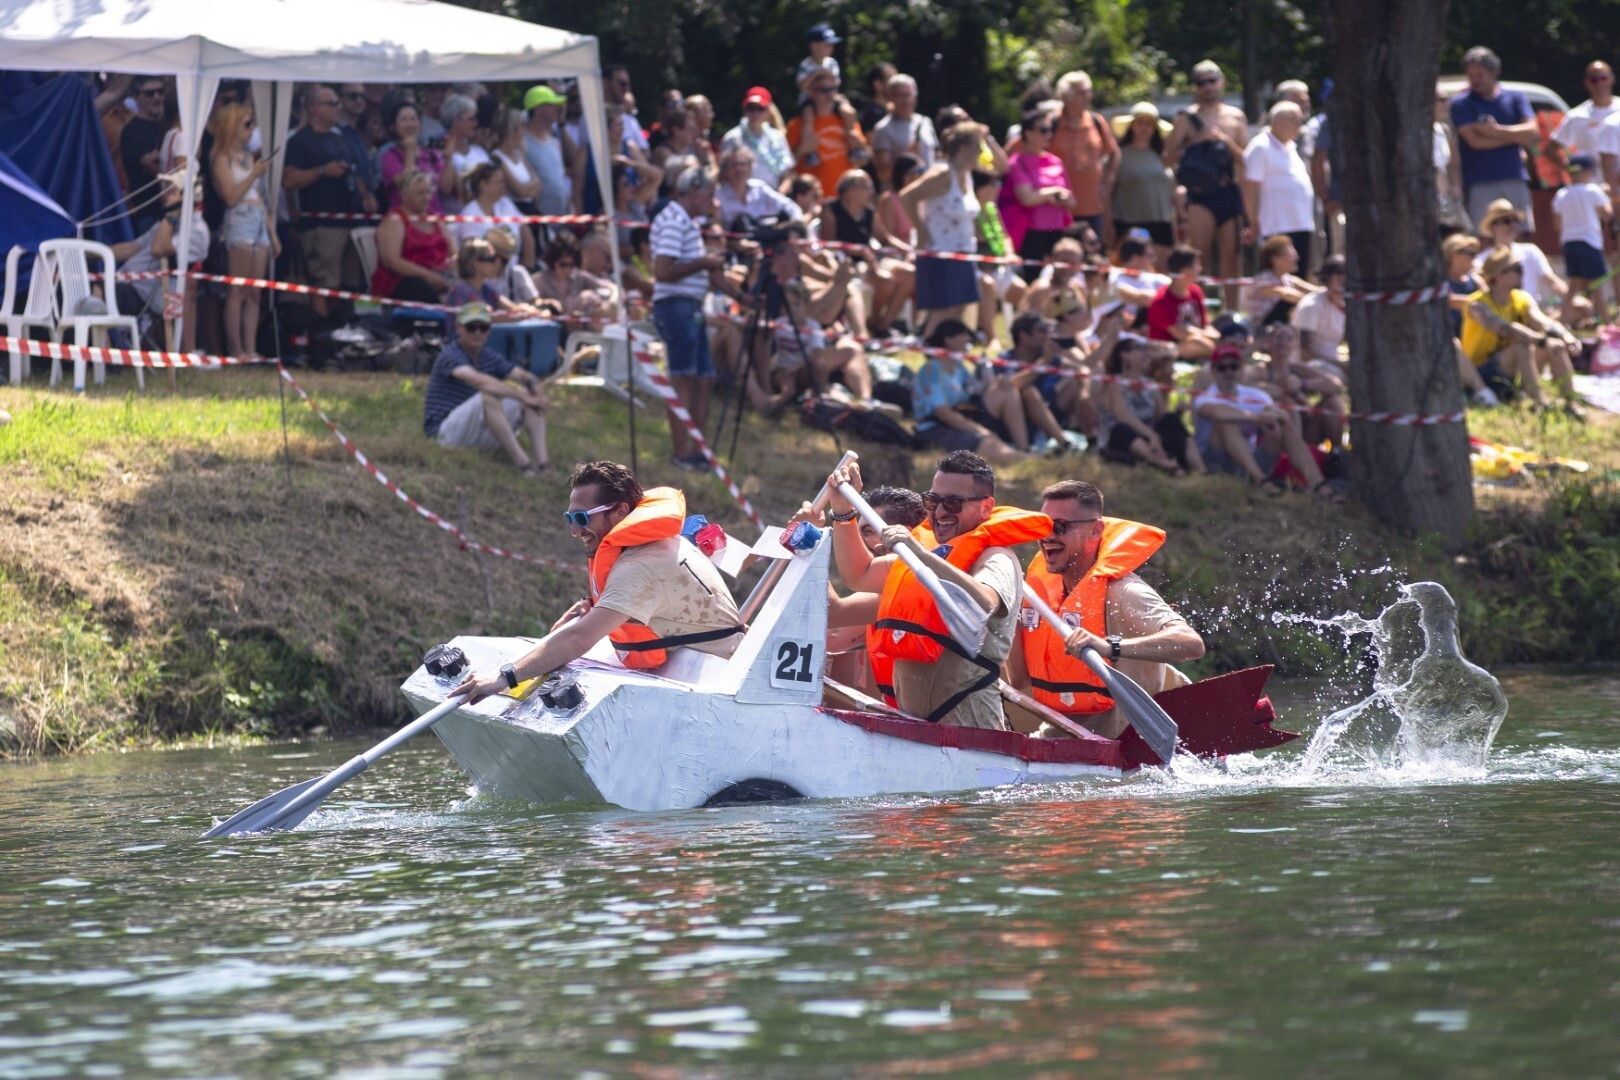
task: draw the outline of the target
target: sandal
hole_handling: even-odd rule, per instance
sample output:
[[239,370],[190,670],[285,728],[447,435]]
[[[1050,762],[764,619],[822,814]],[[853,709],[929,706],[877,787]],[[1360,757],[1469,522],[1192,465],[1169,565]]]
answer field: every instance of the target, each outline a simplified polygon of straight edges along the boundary
[[1312,488],[1313,495],[1326,502],[1337,505],[1343,505],[1346,501],[1346,496],[1329,480],[1323,480]]

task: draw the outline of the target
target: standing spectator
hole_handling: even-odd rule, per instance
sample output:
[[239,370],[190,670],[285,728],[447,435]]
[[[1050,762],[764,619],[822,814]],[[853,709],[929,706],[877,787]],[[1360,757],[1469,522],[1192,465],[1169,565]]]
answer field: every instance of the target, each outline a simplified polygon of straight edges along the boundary
[[652,162],[664,172],[664,191],[668,192],[682,173],[690,168],[704,168],[704,160],[707,144],[700,141],[693,122],[683,106],[680,110],[666,116],[663,121],[662,137],[652,154]]
[[1109,124],[1101,114],[1090,110],[1093,89],[1091,77],[1081,70],[1061,75],[1055,88],[1062,105],[1050,148],[1063,162],[1073,197],[1074,217],[1091,224],[1100,237],[1106,232],[1106,217],[1120,161],[1119,147]]
[[1304,119],[1298,106],[1288,101],[1280,101],[1270,109],[1268,129],[1249,142],[1243,154],[1243,188],[1248,224],[1243,233],[1245,242],[1286,234],[1292,241],[1301,265],[1310,265],[1311,246],[1315,231],[1314,192],[1308,168],[1295,143]]
[[444,154],[457,179],[457,189],[443,199],[447,212],[458,213],[470,196],[465,186],[466,179],[475,167],[490,163],[491,159],[485,147],[476,141],[478,104],[470,97],[460,94],[453,94],[446,98],[440,109],[440,116],[446,128]]
[[1291,102],[1299,108],[1302,120],[1301,130],[1297,140],[1297,149],[1302,159],[1309,162],[1313,153],[1315,135],[1320,125],[1318,117],[1313,117],[1308,83],[1298,79],[1288,79],[1278,84],[1276,88],[1276,97],[1279,102]]
[[1460,141],[1462,176],[1469,215],[1475,220],[1482,220],[1488,206],[1497,199],[1506,199],[1522,214],[1526,232],[1535,230],[1524,153],[1538,141],[1539,133],[1534,114],[1526,95],[1499,86],[1500,60],[1491,49],[1480,46],[1469,49],[1463,60],[1469,88],[1453,97],[1450,107],[1452,123]]
[[722,155],[741,147],[750,151],[752,177],[778,190],[784,179],[793,172],[794,157],[783,132],[768,122],[773,102],[769,90],[759,85],[747,90],[742,100],[743,118],[724,135],[721,142]]
[[[703,307],[712,276],[724,269],[724,254],[706,252],[697,219],[715,213],[714,181],[700,169],[686,172],[675,185],[673,196],[654,220],[651,235],[654,277],[653,308],[655,325],[665,345],[670,381],[698,429],[706,423],[711,392],[716,373],[705,330]],[[674,463],[681,468],[706,469],[707,459],[678,420],[670,416]]]
[[130,86],[136,105],[136,113],[124,126],[119,137],[119,150],[130,198],[125,205],[131,209],[131,223],[137,233],[144,232],[165,215],[162,193],[155,183],[160,171],[160,151],[168,126],[166,118],[167,84],[160,76],[136,78]]
[[[226,207],[221,233],[227,252],[227,273],[234,277],[263,279],[276,244],[268,225],[263,177],[269,168],[268,160],[256,160],[246,147],[255,123],[247,105],[227,104],[216,110],[212,122],[213,146],[211,173],[216,191]],[[245,286],[230,286],[223,310],[228,355],[241,357],[255,357],[260,308],[260,292]]]
[[[1456,134],[1450,124],[1450,100],[1447,95],[1437,92],[1433,125],[1433,161],[1436,173],[1437,217],[1443,235],[1458,231],[1472,231],[1473,221],[1466,208],[1462,178],[1460,149]],[[1313,184],[1317,183],[1315,161],[1313,157]],[[1317,184],[1319,194],[1321,187]]]
[[[985,135],[984,126],[970,122],[957,125],[946,132],[941,146],[946,159],[899,192],[899,203],[918,230],[920,248],[947,254],[973,255],[977,247],[975,223],[979,208],[971,176]],[[961,319],[966,307],[980,297],[975,262],[924,255],[916,260],[915,308],[928,314],[922,331],[924,335],[945,318]]]
[[712,170],[716,164],[714,156],[715,146],[713,139],[713,127],[716,113],[712,103],[704,94],[692,94],[685,98],[684,107],[697,144],[697,148],[705,168]]
[[392,102],[388,122],[396,141],[378,155],[378,169],[386,208],[397,206],[401,202],[400,178],[408,171],[422,172],[431,179],[433,188],[427,212],[443,213],[441,195],[454,195],[458,185],[458,178],[440,150],[425,144],[422,120],[418,106],[402,99]]
[[[524,476],[534,476],[549,467],[545,416],[549,405],[539,379],[530,372],[511,363],[487,345],[493,317],[484,303],[468,302],[457,311],[455,340],[447,344],[433,365],[424,399],[424,432],[444,447],[484,450],[501,449]],[[528,431],[533,455],[526,453],[518,440],[518,428]]]
[[[305,124],[288,139],[282,180],[283,188],[297,193],[300,214],[318,213],[351,216],[363,212],[360,192],[342,136],[336,131],[340,99],[329,85],[316,84],[307,90],[304,99]],[[344,288],[347,265],[351,260],[350,220],[303,218],[298,224],[308,283],[327,288]],[[310,297],[311,307],[324,318],[331,306],[326,297]]]
[[839,81],[836,74],[823,70],[815,71],[807,83],[812,103],[788,124],[787,141],[794,150],[800,173],[817,176],[824,192],[834,189],[838,179],[849,167],[861,167],[869,157],[867,142],[853,109],[838,94]]
[[444,83],[424,85],[418,100],[419,111],[422,127],[420,139],[426,145],[441,149],[447,134],[446,127],[439,117],[442,106],[448,95],[449,89]]
[[1129,124],[1120,143],[1120,162],[1113,191],[1112,208],[1116,237],[1122,240],[1133,229],[1145,230],[1151,243],[1155,266],[1163,267],[1175,242],[1174,176],[1164,163],[1164,140],[1158,108],[1149,102],[1140,102],[1132,107]]
[[372,294],[419,303],[437,303],[451,286],[454,242],[447,223],[427,220],[435,193],[434,180],[427,174],[415,168],[398,174],[396,181],[400,201],[386,213],[377,231],[378,263],[370,283]]
[[900,192],[921,176],[923,172],[920,162],[908,155],[902,155],[894,162],[889,185],[879,196],[875,232],[881,244],[907,255],[916,247],[916,232],[914,223],[900,201]]
[[[1014,249],[1026,260],[1043,261],[1074,221],[1076,203],[1063,161],[1049,150],[1055,131],[1055,118],[1039,112],[1031,112],[1024,117],[1018,151],[1011,155],[1000,196],[1001,214]],[[1034,277],[1035,267],[1025,262],[1025,280]]]
[[789,219],[800,219],[804,214],[793,200],[782,194],[771,185],[757,178],[753,153],[744,145],[725,152],[721,157],[717,201],[720,222],[726,229],[735,229],[738,217],[744,215],[757,220],[780,216]]
[[576,203],[572,174],[577,151],[569,135],[558,124],[567,99],[549,86],[542,84],[528,89],[523,106],[529,111],[523,131],[523,155],[539,184],[539,190],[535,200],[539,213],[546,215],[565,215],[574,211]]
[[1170,283],[1162,288],[1148,306],[1147,313],[1150,340],[1174,342],[1178,358],[1200,360],[1209,357],[1220,337],[1208,324],[1203,292],[1197,281],[1202,271],[1201,256],[1196,249],[1184,245],[1174,248],[1169,259]]
[[[1603,239],[1613,218],[1613,207],[1609,196],[1595,180],[1596,160],[1589,153],[1572,155],[1567,164],[1571,182],[1555,194],[1552,206],[1559,229],[1569,288],[1573,296],[1585,295],[1589,286],[1609,276],[1603,252]],[[1600,323],[1607,322],[1607,307],[1600,288],[1592,298]]]
[[[1212,258],[1221,278],[1236,278],[1239,270],[1239,244],[1244,206],[1237,173],[1248,138],[1247,121],[1241,109],[1223,103],[1224,75],[1215,62],[1205,59],[1192,68],[1195,105],[1176,116],[1166,149],[1166,162],[1176,169],[1176,180],[1186,189],[1187,215],[1187,243],[1205,259]],[[1236,305],[1236,286],[1226,286],[1227,305]]]
[[[1599,59],[1586,66],[1584,81],[1590,96],[1587,100],[1571,108],[1552,135],[1551,140],[1572,155],[1585,154],[1597,159],[1604,153],[1620,153],[1620,149],[1612,142],[1620,128],[1613,119],[1620,111],[1614,100],[1614,76],[1611,66]],[[1601,182],[1601,174],[1595,178]]]
[[496,116],[493,129],[495,140],[492,158],[501,168],[505,177],[507,192],[521,213],[532,216],[539,213],[537,201],[541,188],[541,181],[529,164],[525,151],[523,117],[520,111],[502,105]]
[[860,109],[859,118],[864,130],[873,131],[877,125],[888,113],[888,82],[899,72],[893,63],[886,61],[879,61],[868,69],[865,79],[870,92],[870,101]]
[[1464,314],[1461,342],[1464,355],[1473,363],[1482,379],[1503,401],[1514,397],[1514,378],[1538,411],[1548,408],[1540,383],[1538,355],[1545,361],[1565,399],[1564,410],[1574,419],[1583,419],[1574,387],[1570,353],[1579,349],[1580,343],[1568,329],[1542,312],[1533,297],[1518,286],[1523,277],[1522,266],[1513,248],[1498,245],[1485,257],[1482,274],[1487,286],[1469,297]]
[[381,188],[372,148],[365,134],[368,105],[364,85],[360,83],[344,83],[339,87],[340,107],[337,130],[342,138],[353,176],[360,191],[365,212],[375,214],[379,209],[375,193]]
[[841,40],[828,23],[818,23],[810,26],[806,36],[808,55],[801,60],[797,68],[795,80],[799,93],[797,105],[801,110],[814,97],[810,84],[813,78],[823,73],[830,74],[836,83],[841,81],[841,70],[832,53]]
[[880,171],[891,167],[894,159],[901,154],[909,154],[921,161],[925,169],[933,166],[939,149],[938,137],[930,118],[916,113],[918,91],[915,80],[909,75],[897,74],[889,80],[887,91],[889,110],[872,130],[871,141],[874,160]]

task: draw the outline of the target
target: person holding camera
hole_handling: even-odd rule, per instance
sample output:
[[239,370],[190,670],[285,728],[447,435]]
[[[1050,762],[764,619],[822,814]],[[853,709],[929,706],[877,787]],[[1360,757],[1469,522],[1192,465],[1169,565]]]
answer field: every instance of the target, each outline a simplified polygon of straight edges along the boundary
[[[299,211],[304,215],[325,214],[355,215],[375,210],[376,202],[353,170],[345,140],[337,129],[340,99],[335,89],[325,84],[315,84],[305,95],[305,124],[288,139],[282,181],[283,189],[297,193]],[[299,222],[300,242],[306,265],[307,283],[328,288],[344,288],[346,259],[351,248],[350,231],[354,224],[346,219],[304,218]],[[329,313],[330,300],[312,295],[310,305],[323,318]]]

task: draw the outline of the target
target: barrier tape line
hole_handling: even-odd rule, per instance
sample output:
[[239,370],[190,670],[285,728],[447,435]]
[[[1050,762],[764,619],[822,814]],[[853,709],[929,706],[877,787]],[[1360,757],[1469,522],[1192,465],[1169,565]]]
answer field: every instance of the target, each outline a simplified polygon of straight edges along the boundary
[[483,543],[470,537],[458,526],[423,505],[404,491],[379,468],[334,422],[299,383],[285,366],[277,363],[278,374],[325,425],[344,449],[369,475],[422,519],[451,535],[461,548],[552,569],[583,573],[586,569],[583,565],[545,557],[531,555]]
[[454,306],[430,302],[408,301],[339,289],[316,286],[299,283],[233,276],[186,270],[167,270],[163,271],[121,272],[115,276],[118,281],[134,281],[181,277],[239,287],[245,287],[359,302],[369,302],[396,307],[451,312],[458,310]]
[[212,368],[276,363],[275,358],[218,356],[206,354],[124,349],[99,346],[83,346],[21,338],[0,337],[0,351],[14,352],[56,360],[85,361],[117,366],[156,368]]
[[[634,357],[645,369],[647,380],[664,401],[669,411],[684,427],[688,435],[701,451],[714,474],[723,482],[734,501],[756,527],[763,530],[765,526],[763,520],[710,447],[702,431],[693,421],[689,412],[679,398],[673,386],[658,366],[656,360],[650,353],[632,349]],[[628,390],[634,392],[634,379]]]

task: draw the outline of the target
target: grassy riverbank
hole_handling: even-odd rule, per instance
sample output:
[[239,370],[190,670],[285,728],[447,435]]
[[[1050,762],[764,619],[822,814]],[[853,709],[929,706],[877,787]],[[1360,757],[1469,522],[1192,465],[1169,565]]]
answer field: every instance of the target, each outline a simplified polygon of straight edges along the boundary
[[[259,369],[180,375],[177,392],[159,372],[141,394],[126,373],[85,397],[33,388],[0,390],[13,422],[0,433],[0,757],[389,724],[404,714],[396,686],[430,644],[458,633],[538,633],[582,589],[579,575],[467,554],[362,472],[312,413],[289,395],[285,450],[275,374]],[[1030,505],[1043,484],[1071,474],[1103,485],[1111,512],[1164,524],[1172,538],[1150,575],[1202,630],[1212,649],[1203,670],[1267,661],[1301,674],[1346,665],[1341,643],[1272,615],[1378,611],[1401,581],[1432,577],[1450,586],[1462,609],[1465,647],[1480,662],[1602,659],[1620,654],[1620,525],[1620,425],[1599,421],[1585,427],[1505,412],[1474,419],[1477,434],[1593,463],[1585,479],[1557,473],[1518,488],[1482,489],[1476,534],[1461,555],[1402,538],[1379,526],[1362,506],[1329,507],[1299,494],[1269,499],[1225,478],[1178,480],[1086,459],[1027,461],[1005,471],[1005,500]],[[299,374],[336,421],[401,488],[485,542],[573,562],[579,555],[559,516],[568,464],[585,456],[628,457],[623,405],[597,390],[557,391],[550,475],[528,482],[489,457],[441,450],[420,434],[421,381],[388,375]],[[766,519],[779,519],[814,490],[839,451],[831,438],[788,419],[779,425],[744,424],[738,457],[741,482]],[[692,507],[745,536],[752,534],[718,482],[671,468],[662,416],[642,414],[638,430],[644,481],[684,485]],[[932,458],[871,448],[867,470],[876,480],[926,484]]]

